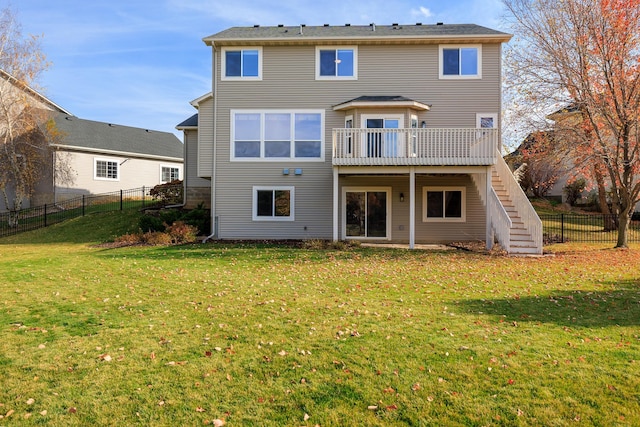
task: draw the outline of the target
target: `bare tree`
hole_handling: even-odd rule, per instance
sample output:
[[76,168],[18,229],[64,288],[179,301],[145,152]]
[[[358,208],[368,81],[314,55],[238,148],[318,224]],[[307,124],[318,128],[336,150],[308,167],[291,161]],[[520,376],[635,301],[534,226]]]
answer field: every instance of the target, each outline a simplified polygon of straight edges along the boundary
[[640,106],[640,0],[503,0],[508,10],[511,29],[515,36],[507,56],[506,70],[509,82],[521,92],[538,112],[546,106],[572,106],[579,119],[566,121],[562,124],[573,136],[563,139],[574,159],[577,173],[589,170],[603,171],[611,188],[613,210],[618,216],[618,237],[616,247],[627,247],[627,237],[632,210],[640,200],[640,134],[639,130]]
[[43,107],[36,92],[33,88],[38,77],[47,67],[44,56],[40,49],[38,38],[33,36],[23,37],[20,26],[11,10],[7,8],[0,12],[0,191],[8,210],[19,211],[25,199],[33,193],[35,186],[44,174],[51,170],[54,149],[52,145],[61,137],[49,115],[49,110]]

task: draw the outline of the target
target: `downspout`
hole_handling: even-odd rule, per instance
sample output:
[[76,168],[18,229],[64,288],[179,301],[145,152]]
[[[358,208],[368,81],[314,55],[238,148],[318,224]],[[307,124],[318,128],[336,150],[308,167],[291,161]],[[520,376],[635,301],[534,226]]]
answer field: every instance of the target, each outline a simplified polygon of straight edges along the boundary
[[217,229],[215,218],[216,218],[216,171],[217,149],[217,125],[216,121],[217,115],[217,92],[216,63],[216,53],[215,42],[211,40],[212,52],[212,75],[213,85],[212,89],[213,93],[213,147],[212,166],[211,189],[211,210],[210,208],[211,216],[211,234],[204,239],[202,243],[206,243],[210,239],[216,237]]

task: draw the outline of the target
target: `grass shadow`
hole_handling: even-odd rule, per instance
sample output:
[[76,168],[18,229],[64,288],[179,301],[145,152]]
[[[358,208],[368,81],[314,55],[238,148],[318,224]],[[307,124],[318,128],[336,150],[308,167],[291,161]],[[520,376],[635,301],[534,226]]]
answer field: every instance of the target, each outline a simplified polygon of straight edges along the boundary
[[640,278],[637,279],[605,284],[604,287],[612,290],[596,291],[569,291],[561,290],[553,291],[546,295],[524,296],[501,299],[484,299],[462,300],[458,302],[466,312],[497,316],[506,321],[520,323],[524,322],[547,323],[554,323],[561,326],[582,327],[640,326]]

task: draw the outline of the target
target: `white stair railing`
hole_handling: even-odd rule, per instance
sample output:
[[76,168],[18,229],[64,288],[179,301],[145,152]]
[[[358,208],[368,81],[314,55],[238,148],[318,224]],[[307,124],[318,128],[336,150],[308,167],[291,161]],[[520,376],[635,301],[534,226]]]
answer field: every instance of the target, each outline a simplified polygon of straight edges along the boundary
[[493,166],[500,177],[505,188],[516,208],[525,228],[530,235],[536,248],[540,254],[542,253],[543,239],[542,223],[539,217],[504,160],[501,155],[497,155],[497,163]]

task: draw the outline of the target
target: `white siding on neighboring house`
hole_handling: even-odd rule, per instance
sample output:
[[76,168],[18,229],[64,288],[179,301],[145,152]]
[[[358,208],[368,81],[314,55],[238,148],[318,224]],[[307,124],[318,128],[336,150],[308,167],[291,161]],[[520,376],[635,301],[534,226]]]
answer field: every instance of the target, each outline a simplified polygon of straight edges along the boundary
[[[73,170],[74,179],[73,183],[56,183],[56,196],[57,200],[85,194],[96,194],[142,187],[152,187],[162,183],[162,167],[178,168],[181,180],[183,176],[183,166],[181,162],[175,162],[164,160],[152,160],[133,157],[80,152],[66,152],[69,165]],[[97,160],[116,163],[118,175],[117,179],[107,179],[96,177],[96,164]]]

